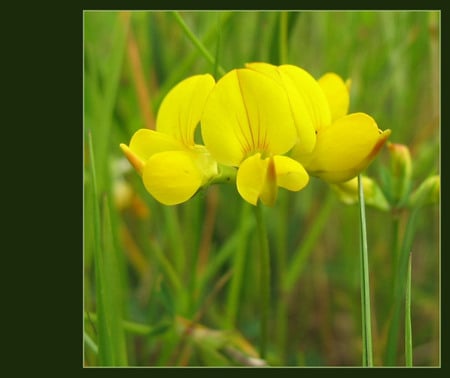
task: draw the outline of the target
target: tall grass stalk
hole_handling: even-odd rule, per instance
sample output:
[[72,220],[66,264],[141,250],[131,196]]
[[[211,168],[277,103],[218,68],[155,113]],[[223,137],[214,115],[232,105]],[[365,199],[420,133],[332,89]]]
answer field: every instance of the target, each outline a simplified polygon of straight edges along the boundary
[[216,62],[214,58],[208,50],[204,45],[195,35],[190,29],[179,13],[180,12],[173,12],[174,17],[177,22],[180,26],[186,35],[193,43],[199,50],[202,54],[213,67],[213,71],[218,72],[222,77],[226,72],[220,65],[216,65]]
[[92,192],[93,196],[94,234],[95,239],[94,250],[95,278],[98,321],[98,346],[99,360],[100,364],[107,366],[123,366],[127,365],[127,356],[125,336],[121,326],[122,307],[121,288],[121,282],[119,272],[117,253],[113,244],[111,221],[107,197],[104,195],[102,203],[102,213],[100,210],[94,157],[91,134],[89,132],[88,137],[88,144],[91,162],[91,168]]
[[372,343],[371,320],[370,292],[369,273],[367,238],[365,207],[364,192],[361,174],[358,174],[358,181],[359,204],[360,216],[360,253],[361,251],[360,260],[361,284],[361,297],[362,319],[362,337],[363,347],[362,349],[363,353],[362,360],[363,366],[367,366],[369,367],[373,366],[373,352]]
[[412,336],[411,310],[411,254],[409,257],[407,277],[405,299],[405,365],[409,367],[413,366]]
[[233,329],[236,325],[236,320],[239,308],[240,298],[243,280],[244,280],[244,272],[248,246],[248,234],[249,228],[244,226],[246,223],[249,216],[250,205],[246,202],[242,202],[241,218],[240,220],[238,233],[239,237],[233,258],[232,266],[233,268],[233,275],[231,279],[230,286],[227,297],[226,318],[227,327]]
[[392,305],[392,316],[388,336],[386,351],[386,365],[395,365],[397,361],[397,352],[398,336],[400,327],[402,306],[406,294],[405,294],[408,283],[408,266],[416,227],[419,208],[415,206],[412,210],[409,216],[404,235],[399,258],[395,275],[396,279],[394,287],[394,301]]
[[257,231],[259,242],[259,252],[260,274],[261,311],[260,336],[260,355],[262,359],[266,358],[268,338],[268,327],[270,304],[270,255],[268,238],[266,226],[264,219],[263,206],[260,202],[255,208],[255,211],[257,227]]

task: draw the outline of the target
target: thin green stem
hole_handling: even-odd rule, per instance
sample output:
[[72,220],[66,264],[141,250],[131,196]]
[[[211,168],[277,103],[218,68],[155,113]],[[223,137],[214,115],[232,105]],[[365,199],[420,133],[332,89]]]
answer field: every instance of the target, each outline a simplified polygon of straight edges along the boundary
[[406,366],[411,367],[413,366],[412,340],[412,335],[411,312],[411,254],[409,257],[407,277],[406,287],[405,310],[405,362]]
[[85,331],[84,333],[84,340],[87,346],[96,354],[98,354],[98,347],[95,343]]
[[[149,336],[160,333],[172,325],[169,323],[162,323],[152,327],[144,324],[124,320],[123,319],[121,323],[123,330],[129,332],[129,333],[138,335]],[[97,314],[92,312],[88,313],[86,312],[84,318],[89,319],[94,323],[98,323],[98,318]],[[86,332],[84,337],[88,336]]]
[[286,276],[284,280],[284,291],[289,292],[291,291],[299,278],[306,264],[308,258],[314,249],[317,241],[322,234],[322,232],[326,224],[332,209],[333,209],[334,199],[332,193],[329,193],[324,203],[321,207],[319,212],[316,216],[312,227],[305,232],[305,238],[300,245],[298,249],[294,252],[292,261],[289,262],[287,268]]
[[[183,19],[179,13],[175,11],[173,14],[175,19],[183,30],[188,38],[189,38],[207,60],[210,63],[216,68],[216,63],[214,58],[203,44],[195,35],[190,29]],[[217,71],[222,77],[226,71],[219,65],[217,65]]]
[[268,336],[268,324],[270,300],[270,256],[268,238],[266,227],[264,220],[263,208],[261,202],[255,207],[255,211],[257,226],[257,232],[260,246],[259,250],[260,270],[261,313],[261,318],[260,353],[260,357],[264,359],[266,357]]
[[279,64],[283,64],[287,63],[287,50],[288,52],[287,44],[287,40],[288,18],[288,13],[286,12],[280,12],[279,17],[280,17],[279,22]]
[[249,228],[244,226],[246,225],[249,214],[250,206],[245,200],[242,204],[241,217],[239,229],[239,237],[237,246],[234,253],[232,265],[233,267],[233,275],[231,280],[227,298],[227,303],[226,322],[228,328],[233,329],[236,325],[236,318],[238,313],[240,294],[241,296],[242,283],[244,280],[244,274],[246,257],[248,233]]
[[284,191],[279,193],[278,199],[279,207],[279,211],[276,232],[276,252],[275,256],[276,260],[276,266],[277,270],[276,275],[278,283],[276,301],[276,324],[278,352],[282,362],[286,360],[286,355],[287,315],[287,291],[284,291],[287,266],[286,267],[287,255],[287,239],[289,202],[288,192]]
[[358,175],[359,202],[360,216],[361,253],[360,264],[361,262],[361,294],[362,318],[363,360],[363,366],[373,366],[373,353],[372,344],[371,321],[370,296],[369,270],[368,265],[367,231],[366,226],[365,206],[363,184],[361,175]]
[[186,269],[186,247],[183,241],[183,235],[180,224],[177,208],[173,206],[164,206],[163,209],[165,220],[165,224],[167,228],[167,236],[169,240],[173,255],[172,254],[173,262],[180,277],[183,277],[184,270]]
[[392,316],[388,336],[386,355],[386,365],[390,366],[396,363],[397,344],[401,318],[402,304],[405,297],[405,294],[407,278],[408,262],[411,251],[416,225],[416,221],[418,212],[418,208],[414,208],[411,212],[406,226],[397,267],[395,274],[396,279],[394,287],[394,294],[392,312]]

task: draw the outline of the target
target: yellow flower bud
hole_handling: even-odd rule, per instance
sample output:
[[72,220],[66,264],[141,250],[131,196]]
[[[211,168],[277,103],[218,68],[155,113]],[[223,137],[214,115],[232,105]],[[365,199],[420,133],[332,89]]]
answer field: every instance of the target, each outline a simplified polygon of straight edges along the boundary
[[[391,208],[378,184],[372,179],[366,176],[362,176],[362,181],[364,193],[364,197],[366,205],[371,206],[380,210],[387,211]],[[348,181],[336,184],[330,184],[330,186],[336,193],[340,201],[349,205],[354,204],[358,202],[358,178],[356,177]]]
[[405,201],[410,189],[411,184],[412,166],[410,151],[407,146],[402,144],[388,143],[387,147],[391,155],[391,193],[393,202],[400,204]]

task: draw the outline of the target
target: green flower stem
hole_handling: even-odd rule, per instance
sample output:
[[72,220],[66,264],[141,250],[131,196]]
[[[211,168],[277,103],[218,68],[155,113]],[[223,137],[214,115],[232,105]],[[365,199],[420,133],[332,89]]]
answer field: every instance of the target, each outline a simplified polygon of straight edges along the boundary
[[407,277],[406,287],[405,310],[405,362],[406,366],[411,367],[413,366],[412,340],[412,336],[411,313],[411,254],[409,257]]
[[257,232],[260,246],[259,250],[260,274],[260,290],[261,296],[260,300],[261,306],[261,318],[260,353],[260,358],[265,359],[267,350],[268,332],[268,324],[270,300],[270,259],[268,237],[265,225],[262,204],[258,203],[255,207],[255,211],[257,226]]
[[[216,68],[216,63],[214,58],[199,39],[195,35],[190,29],[178,12],[174,11],[173,14],[175,19],[181,27],[186,35],[208,61],[210,63]],[[225,75],[226,71],[219,65],[217,65],[217,71],[221,76]]]
[[360,214],[360,224],[361,246],[361,260],[360,258],[361,266],[361,296],[362,314],[363,358],[362,357],[363,366],[373,366],[373,356],[372,343],[371,322],[369,274],[368,261],[367,234],[366,226],[365,207],[363,184],[361,174],[358,177],[359,202]]
[[219,169],[219,174],[211,179],[209,183],[210,184],[234,183],[236,180],[237,169],[233,167],[224,166],[220,166]]

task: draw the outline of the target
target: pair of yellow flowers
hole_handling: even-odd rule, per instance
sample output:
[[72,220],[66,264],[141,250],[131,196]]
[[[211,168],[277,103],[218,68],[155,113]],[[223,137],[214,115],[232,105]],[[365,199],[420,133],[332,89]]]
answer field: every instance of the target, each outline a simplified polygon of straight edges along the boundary
[[[121,143],[121,148],[131,163],[142,177],[145,187],[154,198],[165,205],[175,205],[189,200],[200,188],[208,185],[219,177],[223,167],[236,167],[236,188],[241,196],[255,206],[259,200],[270,206],[275,203],[279,187],[298,192],[308,184],[310,175],[319,177],[330,183],[344,182],[354,177],[371,162],[390,134],[390,130],[381,131],[372,117],[364,113],[347,114],[349,106],[349,91],[342,79],[334,73],[327,73],[317,81],[306,71],[294,65],[276,66],[260,62],[247,64],[245,68],[233,69],[216,82],[210,74],[192,76],[177,84],[167,95],[161,104],[156,121],[156,130],[140,129],[133,136],[128,147]],[[201,137],[203,144],[197,142],[200,136],[195,129],[201,123]]]

